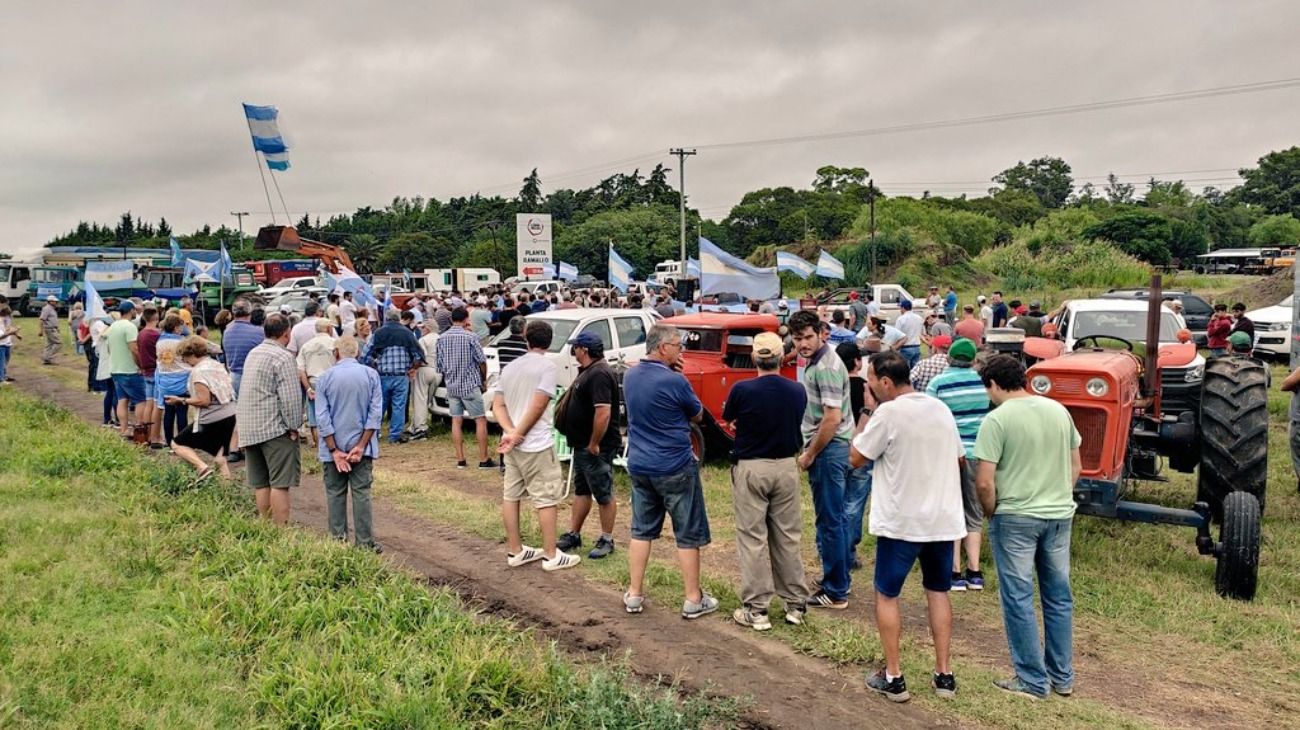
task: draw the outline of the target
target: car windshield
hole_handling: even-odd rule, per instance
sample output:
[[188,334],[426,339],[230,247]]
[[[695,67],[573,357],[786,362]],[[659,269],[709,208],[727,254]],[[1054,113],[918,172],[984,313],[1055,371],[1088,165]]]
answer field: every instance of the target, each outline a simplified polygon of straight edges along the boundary
[[[1145,342],[1147,315],[1146,311],[1084,311],[1076,314],[1070,335],[1076,340],[1090,336],[1117,337],[1136,343]],[[1177,317],[1171,313],[1162,313],[1159,340],[1163,342],[1176,342],[1180,326]]]
[[[552,327],[552,342],[547,352],[558,353],[563,351],[568,347],[567,343],[579,323],[577,320],[563,319],[556,319],[534,316],[528,316],[528,321],[539,320],[547,322]],[[510,335],[508,327],[490,340],[489,346],[494,347],[501,341],[505,339]]]
[[722,352],[723,334],[722,330],[702,329],[683,329],[681,331],[683,350],[688,351]]

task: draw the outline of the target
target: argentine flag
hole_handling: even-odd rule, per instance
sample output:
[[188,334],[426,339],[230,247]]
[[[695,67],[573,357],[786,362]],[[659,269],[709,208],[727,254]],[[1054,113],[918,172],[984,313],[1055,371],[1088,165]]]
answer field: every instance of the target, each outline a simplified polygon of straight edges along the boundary
[[728,253],[701,236],[699,243],[701,270],[701,293],[705,295],[723,293],[736,293],[749,300],[765,300],[777,297],[781,288],[776,269],[758,267]]
[[566,281],[576,281],[578,274],[578,270],[575,265],[561,261],[558,265],[558,279]]
[[186,258],[183,253],[175,237],[170,237],[169,244],[171,252],[171,266],[179,268],[184,266]]
[[243,106],[250,131],[254,149],[262,154],[268,167],[273,170],[283,171],[289,169],[288,148],[278,128],[278,110],[273,106],[260,106],[244,103]]
[[220,243],[220,265],[219,276],[223,278],[229,278],[233,276],[233,263],[223,242]]
[[609,272],[609,283],[612,288],[627,292],[630,286],[634,269],[631,264],[618,255],[611,244],[609,250],[608,266]]
[[698,259],[688,258],[687,261],[687,276],[696,278],[697,279],[701,277],[701,264]]
[[815,273],[819,276],[830,279],[844,279],[844,270],[843,263],[825,251],[821,249]]
[[777,270],[780,272],[789,272],[798,276],[804,280],[815,273],[816,267],[811,263],[791,253],[783,251],[777,251],[776,256]]
[[85,309],[88,319],[92,321],[103,319],[108,317],[104,302],[93,283],[87,279],[83,284],[85,295]]
[[340,265],[340,271],[336,275],[322,268],[321,273],[325,281],[326,287],[332,291],[339,289],[353,294],[354,301],[362,306],[372,306],[378,304],[369,285],[358,275],[347,268]]

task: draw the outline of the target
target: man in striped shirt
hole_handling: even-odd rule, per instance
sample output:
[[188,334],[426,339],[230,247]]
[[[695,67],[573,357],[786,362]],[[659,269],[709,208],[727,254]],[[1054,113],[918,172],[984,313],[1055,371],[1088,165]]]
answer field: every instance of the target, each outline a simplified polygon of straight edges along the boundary
[[[965,539],[954,541],[952,591],[983,590],[984,582],[980,568],[980,548],[983,514],[975,488],[974,471],[974,446],[980,427],[989,411],[989,398],[979,375],[972,366],[977,353],[976,343],[966,338],[958,338],[947,349],[948,368],[928,381],[926,393],[939,399],[949,408],[955,418],[964,449],[964,458],[961,479],[967,534]],[[967,570],[963,573],[961,569],[961,549],[964,543],[967,557]],[[913,370],[912,379],[917,378]]]

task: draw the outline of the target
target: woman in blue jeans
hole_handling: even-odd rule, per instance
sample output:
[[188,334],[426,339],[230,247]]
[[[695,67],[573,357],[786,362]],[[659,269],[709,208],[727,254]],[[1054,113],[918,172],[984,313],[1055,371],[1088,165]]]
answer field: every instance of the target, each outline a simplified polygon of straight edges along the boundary
[[0,386],[5,383],[7,376],[7,367],[12,351],[13,342],[17,339],[22,339],[13,326],[11,308],[6,304],[0,303]]

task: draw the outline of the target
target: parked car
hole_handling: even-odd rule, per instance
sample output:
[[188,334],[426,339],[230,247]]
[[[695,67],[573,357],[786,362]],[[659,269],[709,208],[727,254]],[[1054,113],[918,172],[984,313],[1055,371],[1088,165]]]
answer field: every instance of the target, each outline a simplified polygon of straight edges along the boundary
[[280,295],[287,291],[296,289],[319,288],[323,286],[323,281],[321,277],[313,276],[299,276],[286,278],[281,280],[271,287],[264,288],[261,292],[265,298],[270,299]]
[[[1146,341],[1148,302],[1128,299],[1099,299],[1067,300],[1050,321],[1066,351],[1072,351],[1080,344],[1105,346],[1118,340],[1127,343],[1130,347],[1139,346]],[[1205,370],[1205,359],[1198,353],[1187,365],[1161,368],[1162,412],[1172,415],[1187,412],[1196,412],[1199,407],[1200,393]],[[1186,327],[1183,318],[1164,305],[1161,314],[1159,341],[1162,346],[1179,344],[1178,332]]]
[[[547,356],[558,366],[557,385],[566,388],[577,378],[578,363],[571,354],[567,341],[579,333],[588,332],[596,334],[605,346],[605,359],[612,364],[637,361],[645,355],[645,343],[648,330],[660,317],[651,309],[570,309],[549,311],[528,315],[529,321],[539,319],[549,323],[553,330],[553,340]],[[484,349],[487,363],[488,384],[494,383],[501,369],[495,344],[509,335],[507,330],[494,337]],[[439,386],[435,392],[433,411],[444,416],[449,415],[445,386]],[[496,422],[489,406],[487,412],[489,421]],[[485,397],[485,404],[490,406],[490,401]]]
[[564,285],[562,282],[554,280],[535,280],[522,282],[513,287],[513,291],[518,292],[526,292],[532,295],[542,295],[557,294]]
[[1278,304],[1247,312],[1246,316],[1254,323],[1256,336],[1255,350],[1256,356],[1285,361],[1290,357],[1290,332],[1293,321],[1293,296],[1288,296]]
[[298,288],[282,292],[268,300],[264,307],[268,313],[279,312],[282,306],[288,306],[292,313],[300,317],[304,316],[306,305],[310,298],[311,293],[316,293],[321,301],[324,302],[329,291],[323,287],[313,287],[311,288]]
[[[1187,327],[1192,332],[1195,343],[1204,347],[1207,340],[1206,332],[1213,309],[1209,301],[1198,295],[1186,291],[1168,290],[1162,292],[1162,298],[1165,302],[1178,301],[1182,306],[1182,315]],[[1149,295],[1149,290],[1144,288],[1112,289],[1101,295],[1100,299],[1128,299],[1145,302]]]
[[[902,312],[900,303],[905,300],[913,302],[913,311],[923,317],[928,313],[924,297],[916,298],[900,285],[894,284],[876,284],[869,287],[841,288],[833,290],[826,295],[816,299],[817,307],[825,306],[832,312],[837,310],[848,311],[851,293],[856,292],[865,299],[865,294],[870,290],[874,297],[874,301],[880,305],[880,313],[891,325]],[[940,317],[946,319],[944,312],[941,308],[938,312]]]

